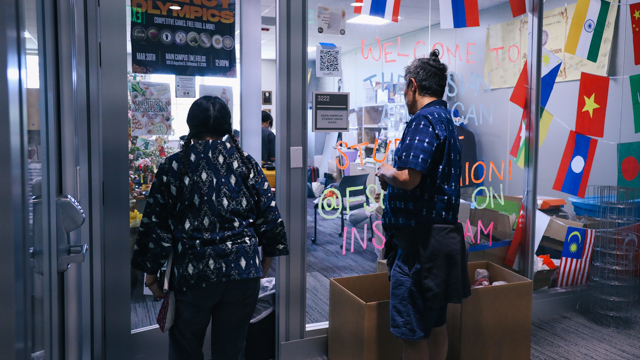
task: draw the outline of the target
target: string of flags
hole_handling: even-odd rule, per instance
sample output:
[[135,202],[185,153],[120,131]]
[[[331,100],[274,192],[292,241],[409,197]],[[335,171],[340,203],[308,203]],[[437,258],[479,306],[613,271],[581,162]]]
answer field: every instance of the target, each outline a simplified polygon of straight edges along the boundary
[[354,5],[354,13],[376,17],[377,17],[392,21],[397,23],[399,19],[399,12],[401,0],[355,0],[356,7]]

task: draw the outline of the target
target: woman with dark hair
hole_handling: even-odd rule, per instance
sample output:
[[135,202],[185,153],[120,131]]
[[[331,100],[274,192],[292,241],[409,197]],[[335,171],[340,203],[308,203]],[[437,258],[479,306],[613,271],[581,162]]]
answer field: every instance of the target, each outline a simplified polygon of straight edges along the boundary
[[[208,324],[212,322],[211,342],[213,359],[242,359],[247,329],[258,298],[260,280],[269,268],[272,257],[289,254],[285,229],[266,178],[257,162],[249,155],[243,152],[233,134],[230,109],[220,97],[204,96],[194,102],[189,111],[187,121],[190,131],[181,151],[167,158],[159,167],[148,198],[132,259],[132,267],[147,273],[145,284],[157,298],[164,297],[156,275],[173,252],[170,288],[175,293],[175,315],[173,324],[169,330],[169,359],[204,359],[202,349]],[[262,259],[258,247],[262,245]],[[222,140],[228,136],[231,142]]]

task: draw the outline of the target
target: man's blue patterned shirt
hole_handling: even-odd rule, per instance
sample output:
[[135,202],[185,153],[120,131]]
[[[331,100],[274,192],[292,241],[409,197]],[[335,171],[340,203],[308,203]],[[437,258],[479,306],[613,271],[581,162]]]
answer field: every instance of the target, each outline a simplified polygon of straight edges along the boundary
[[422,175],[420,183],[412,190],[399,189],[389,185],[386,196],[383,223],[385,231],[391,233],[419,225],[438,224],[456,224],[458,219],[460,192],[459,188],[461,163],[461,154],[458,136],[445,101],[436,100],[427,104],[412,117],[405,129],[394,155],[394,165],[396,169],[410,168],[420,171]]

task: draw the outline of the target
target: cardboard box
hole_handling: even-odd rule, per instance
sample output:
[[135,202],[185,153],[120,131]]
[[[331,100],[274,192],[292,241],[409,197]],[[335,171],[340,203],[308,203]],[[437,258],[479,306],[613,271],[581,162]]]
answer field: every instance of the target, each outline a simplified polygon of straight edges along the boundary
[[331,279],[330,284],[328,344],[329,359],[334,360],[402,360],[402,342],[390,332],[390,315],[389,311],[390,285],[387,273],[377,273],[368,275]]
[[513,228],[512,220],[510,216],[494,210],[486,209],[472,209],[470,213],[470,224],[475,227],[477,227],[479,221],[482,221],[483,228],[488,229],[492,222],[493,224],[493,236],[499,239],[503,240],[512,238]]
[[551,270],[542,270],[538,271],[534,274],[533,283],[533,290],[536,290],[544,288],[549,286],[551,282],[551,279],[553,275],[557,270],[558,269],[555,269]]
[[470,279],[474,279],[476,269],[483,268],[489,271],[491,282],[500,281],[507,281],[506,285],[477,288],[471,290],[471,297],[464,300],[462,304],[449,304],[447,316],[447,325],[449,345],[447,360],[472,360],[485,359],[498,360],[502,359],[509,360],[531,359],[532,285],[530,280],[490,262],[469,262],[468,267]]
[[505,258],[511,244],[511,240],[506,240],[498,242],[494,242],[491,246],[487,244],[469,246],[468,251],[468,262],[484,261],[488,261],[506,268],[509,268],[504,263]]
[[552,217],[545,231],[542,239],[540,245],[548,247],[557,250],[562,251],[566,234],[568,227],[575,227],[580,228],[584,227],[584,224],[577,222],[556,217]]

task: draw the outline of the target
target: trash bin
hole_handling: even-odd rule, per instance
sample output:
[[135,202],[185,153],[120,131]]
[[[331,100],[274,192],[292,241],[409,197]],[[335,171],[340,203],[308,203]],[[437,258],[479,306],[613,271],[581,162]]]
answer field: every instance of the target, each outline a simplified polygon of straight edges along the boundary
[[257,305],[250,323],[247,335],[245,347],[245,360],[266,360],[275,359],[276,345],[276,331],[275,302],[275,278],[266,278],[261,280],[260,285],[260,291]]

